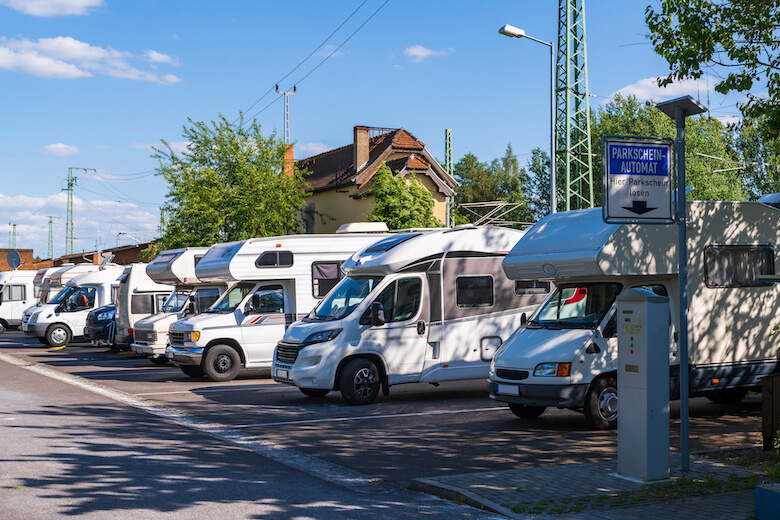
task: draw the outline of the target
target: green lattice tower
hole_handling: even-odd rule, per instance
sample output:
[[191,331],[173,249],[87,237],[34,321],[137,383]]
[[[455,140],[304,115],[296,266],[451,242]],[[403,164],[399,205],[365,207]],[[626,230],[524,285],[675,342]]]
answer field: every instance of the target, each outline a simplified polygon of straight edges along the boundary
[[54,216],[48,216],[48,246],[47,253],[49,259],[53,259],[53,222]]
[[558,47],[556,69],[556,148],[558,193],[563,192],[563,205],[565,210],[588,208],[594,206],[589,97],[587,66],[587,56],[584,0],[559,0]]
[[73,254],[74,246],[73,223],[73,190],[76,180],[73,174],[74,168],[68,168],[67,193],[67,202],[66,225],[66,237],[65,254],[68,255]]
[[16,250],[17,246],[17,232],[16,228],[17,226],[16,224],[12,224],[12,237],[11,248]]

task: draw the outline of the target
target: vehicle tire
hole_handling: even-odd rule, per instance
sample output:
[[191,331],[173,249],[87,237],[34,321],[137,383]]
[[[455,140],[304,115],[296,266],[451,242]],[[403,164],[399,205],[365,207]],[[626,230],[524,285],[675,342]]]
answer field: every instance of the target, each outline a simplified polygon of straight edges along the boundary
[[378,395],[381,385],[379,372],[375,364],[371,360],[364,358],[359,358],[348,362],[341,372],[339,381],[341,394],[347,403],[353,405],[367,405],[373,403]]
[[331,390],[321,389],[298,388],[305,395],[309,397],[323,397],[327,395]]
[[4,321],[0,320],[0,334],[3,334],[7,329],[7,325]]
[[204,373],[202,368],[198,365],[180,365],[179,367],[185,375],[190,377],[197,378],[203,377]]
[[148,359],[154,364],[157,365],[165,365],[169,363],[168,359],[163,355],[159,355],[161,356],[153,356]]
[[241,366],[241,360],[237,351],[232,347],[225,345],[216,345],[208,350],[202,363],[203,373],[209,379],[216,382],[220,382],[232,380],[238,373]]
[[605,376],[597,379],[591,384],[586,396],[583,410],[587,423],[591,428],[600,430],[613,429],[617,428],[617,386],[615,376]]
[[525,419],[535,419],[539,417],[546,409],[546,407],[540,406],[535,406],[516,404],[509,404],[510,409],[517,417]]
[[45,338],[48,345],[54,347],[59,347],[67,344],[71,340],[72,336],[68,326],[61,324],[53,324],[47,329]]
[[730,388],[728,389],[724,389],[714,390],[707,393],[706,396],[712,402],[720,404],[737,404],[745,398],[749,390],[742,388]]

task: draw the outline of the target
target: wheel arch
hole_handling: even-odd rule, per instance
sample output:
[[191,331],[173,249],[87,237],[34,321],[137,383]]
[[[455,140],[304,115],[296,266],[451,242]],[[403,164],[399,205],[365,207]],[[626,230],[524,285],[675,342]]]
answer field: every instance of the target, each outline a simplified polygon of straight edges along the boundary
[[383,358],[377,354],[367,353],[361,353],[348,356],[341,360],[337,368],[334,380],[334,390],[340,390],[340,380],[341,374],[345,366],[352,360],[362,358],[371,360],[376,366],[380,375],[381,383],[385,388],[388,384],[388,380],[386,367]]
[[244,352],[239,343],[235,340],[231,338],[221,338],[212,340],[208,343],[204,349],[202,358],[205,359],[206,354],[209,350],[215,346],[219,345],[223,345],[228,346],[234,349],[238,354],[242,364],[245,368],[246,364],[246,358]]

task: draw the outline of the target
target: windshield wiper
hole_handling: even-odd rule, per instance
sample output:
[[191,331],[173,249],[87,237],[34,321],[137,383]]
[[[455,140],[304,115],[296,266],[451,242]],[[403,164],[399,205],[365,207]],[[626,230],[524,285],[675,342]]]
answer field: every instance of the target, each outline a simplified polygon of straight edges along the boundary
[[540,322],[534,319],[527,321],[526,323],[526,327],[535,328],[547,328],[546,324]]

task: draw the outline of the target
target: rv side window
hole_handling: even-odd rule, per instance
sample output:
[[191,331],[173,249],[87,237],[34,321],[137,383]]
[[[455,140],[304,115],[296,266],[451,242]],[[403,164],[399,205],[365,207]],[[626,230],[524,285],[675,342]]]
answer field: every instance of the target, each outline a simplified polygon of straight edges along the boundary
[[341,269],[341,262],[314,262],[312,265],[312,290],[314,298],[323,298],[343,277],[343,273]]
[[10,287],[11,291],[10,296],[10,300],[15,301],[21,301],[26,299],[26,287],[22,285],[12,285]]
[[219,289],[215,288],[204,288],[198,290],[196,294],[196,313],[204,312],[208,308],[215,302],[216,302],[220,295]]
[[549,281],[533,280],[515,280],[515,295],[525,295],[546,294],[550,292],[551,284]]
[[284,294],[282,286],[266,286],[257,290],[253,296],[253,301],[255,296],[259,297],[259,306],[251,308],[251,312],[260,314],[277,313],[284,314]]
[[140,294],[138,295],[132,295],[131,300],[131,314],[153,314],[153,302],[154,294]]
[[0,291],[0,301],[9,301],[10,299],[10,285],[5,285]]
[[375,301],[380,302],[383,306],[385,313],[385,318],[386,322],[397,322],[409,320],[415,317],[418,311],[420,305],[422,288],[422,281],[418,278],[409,278],[395,281],[384,289],[379,295]]
[[483,307],[493,307],[494,301],[493,280],[492,276],[463,276],[456,278],[456,303],[458,308]]
[[712,288],[745,287],[771,285],[771,283],[758,281],[757,276],[764,274],[775,274],[774,267],[774,251],[770,245],[712,245],[706,247],[704,251],[705,271],[705,286]]
[[289,251],[267,251],[258,257],[255,263],[257,268],[276,267],[291,267],[293,264],[293,253]]

